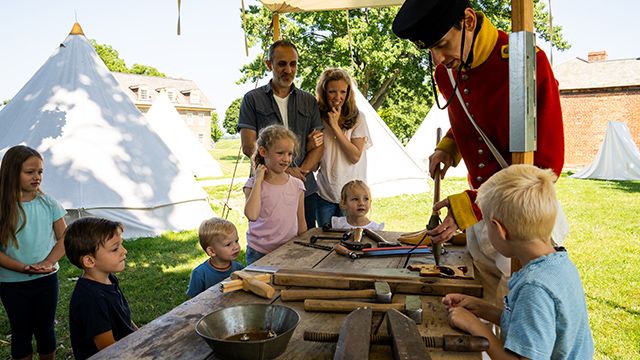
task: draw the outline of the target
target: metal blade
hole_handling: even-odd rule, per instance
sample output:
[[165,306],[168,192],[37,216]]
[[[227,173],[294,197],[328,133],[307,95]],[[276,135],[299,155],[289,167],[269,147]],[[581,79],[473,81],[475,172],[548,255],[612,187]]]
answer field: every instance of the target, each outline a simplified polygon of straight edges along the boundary
[[415,322],[395,309],[391,309],[386,312],[387,320],[387,328],[392,338],[392,347],[395,360],[431,360],[430,355],[426,352],[424,343],[416,325]]
[[340,328],[339,337],[334,356],[334,360],[369,360],[369,353],[371,333],[372,308],[360,308],[351,312],[344,320]]

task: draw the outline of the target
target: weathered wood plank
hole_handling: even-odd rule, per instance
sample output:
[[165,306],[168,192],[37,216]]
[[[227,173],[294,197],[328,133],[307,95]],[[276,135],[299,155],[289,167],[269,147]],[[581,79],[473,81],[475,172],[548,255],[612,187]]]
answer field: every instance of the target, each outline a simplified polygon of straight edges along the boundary
[[[272,302],[292,307],[301,315],[301,322],[294,333],[285,353],[277,359],[332,359],[336,344],[307,342],[303,340],[303,332],[307,330],[331,332],[338,332],[345,314],[321,313],[304,312],[302,302],[288,302],[283,304],[278,297],[279,289],[274,299],[268,300],[240,291],[221,294],[217,285],[175,308],[168,313],[154,320],[134,333],[95,355],[92,359],[216,359],[208,345],[195,333],[195,324],[204,315],[215,310],[239,304],[262,303]],[[290,242],[256,262],[256,265],[265,265],[289,269],[316,269],[325,272],[337,271],[348,272],[356,270],[374,277],[380,268],[395,269],[396,274],[418,278],[418,274],[400,269],[404,263],[405,257],[367,258],[354,261],[327,251],[304,247]],[[438,335],[459,333],[448,326],[445,307],[440,303],[442,296],[422,296],[424,312],[423,324],[418,327],[421,335]],[[449,353],[428,349],[433,359],[480,359],[480,353]],[[372,345],[369,359],[388,359],[392,357],[391,347],[383,345]],[[470,261],[463,251],[455,251],[451,248],[450,253],[443,257],[445,264]],[[383,315],[375,314],[372,324],[372,333],[386,333],[383,320]],[[434,259],[430,255],[413,255],[410,262],[426,263]],[[308,241],[311,235],[321,233],[321,229],[312,229],[295,240]],[[398,237],[392,233],[380,232],[387,239],[392,240]],[[394,295],[394,301],[401,299],[403,295]],[[454,284],[463,280],[449,280]],[[282,285],[275,288],[282,289]]]

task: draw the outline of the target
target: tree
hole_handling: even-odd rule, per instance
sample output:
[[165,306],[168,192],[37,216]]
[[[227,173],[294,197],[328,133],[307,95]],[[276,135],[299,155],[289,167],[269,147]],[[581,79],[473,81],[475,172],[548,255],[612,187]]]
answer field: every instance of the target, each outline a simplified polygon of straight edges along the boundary
[[110,71],[116,72],[145,75],[150,76],[166,77],[166,75],[158,70],[154,67],[140,64],[134,64],[131,69],[127,68],[125,61],[119,57],[118,51],[108,44],[99,44],[94,39],[90,39],[90,42],[102,60]]
[[[321,71],[328,67],[343,67],[351,73],[360,90],[401,140],[407,141],[428,112],[433,100],[428,64],[427,52],[418,50],[411,42],[398,39],[392,32],[392,24],[399,7],[360,9],[345,11],[329,11],[282,14],[280,18],[281,37],[292,41],[296,44],[300,57],[298,71],[301,88],[313,93]],[[268,46],[272,43],[271,14],[266,8],[259,6],[250,6],[247,12],[247,34],[250,47],[259,44],[264,50],[263,54],[241,68],[243,75],[240,82],[255,81],[263,77],[267,71],[264,62]],[[472,1],[474,8],[481,9],[498,28],[508,30],[511,25],[510,3],[505,0]],[[535,21],[538,33],[544,39],[549,39],[549,30],[545,22],[548,18],[544,3],[539,0],[535,0]],[[565,49],[569,46],[562,38],[560,26],[554,25],[553,44],[559,49]]]
[[223,136],[223,132],[218,122],[218,116],[217,112],[213,111],[211,117],[211,131],[210,136],[214,143],[218,141]]
[[229,134],[236,134],[237,132],[236,126],[238,122],[239,116],[240,106],[243,98],[237,98],[230,104],[225,113],[225,117],[224,119],[223,126]]

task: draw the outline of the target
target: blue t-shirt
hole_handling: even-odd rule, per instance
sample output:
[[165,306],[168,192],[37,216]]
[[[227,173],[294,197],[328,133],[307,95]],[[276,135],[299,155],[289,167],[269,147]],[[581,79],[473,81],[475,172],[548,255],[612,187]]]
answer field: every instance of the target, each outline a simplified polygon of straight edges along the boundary
[[233,261],[230,268],[225,271],[218,271],[210,265],[208,259],[193,269],[191,275],[190,281],[186,294],[192,298],[196,296],[203,291],[229,277],[231,273],[238,270],[242,270],[244,266],[238,262]]
[[[63,217],[66,213],[65,209],[51,196],[44,194],[37,194],[33,200],[21,203],[25,213],[27,221],[23,229],[19,231],[16,235],[19,246],[17,249],[10,240],[8,247],[0,249],[0,250],[8,256],[13,259],[28,265],[34,264],[43,261],[50,253],[56,243],[56,239],[52,224]],[[15,282],[33,280],[51,274],[28,274],[16,272],[0,266],[0,282]],[[23,219],[20,217],[17,228],[21,226]],[[58,264],[56,263],[54,268],[58,269]]]
[[117,278],[113,274],[109,274],[109,278],[112,284],[108,285],[84,278],[79,278],[77,282],[70,301],[69,310],[69,318],[70,338],[75,360],[85,359],[98,352],[94,341],[94,337],[107,331],[111,331],[115,340],[117,341],[135,331],[131,319],[131,315],[127,300],[119,287]]
[[537,258],[515,273],[509,281],[509,292],[504,300],[505,304],[501,319],[502,336],[505,348],[523,357],[531,359],[593,359],[594,346],[589,324],[584,293],[579,274],[566,252],[562,251]]

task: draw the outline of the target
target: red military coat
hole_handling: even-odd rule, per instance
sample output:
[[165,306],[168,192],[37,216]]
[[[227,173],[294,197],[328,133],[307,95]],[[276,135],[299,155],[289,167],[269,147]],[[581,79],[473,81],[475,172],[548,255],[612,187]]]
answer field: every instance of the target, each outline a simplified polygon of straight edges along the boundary
[[[511,154],[509,150],[509,81],[508,36],[505,32],[497,30],[485,16],[474,45],[474,60],[471,68],[462,72],[459,89],[470,113],[478,125],[485,133],[507,162],[511,165]],[[536,54],[537,126],[537,149],[534,154],[534,164],[541,168],[550,168],[559,176],[564,163],[564,137],[558,85],[544,51],[538,50]],[[448,108],[451,128],[438,147],[457,158],[462,157],[468,169],[470,182],[473,189],[477,188],[492,175],[502,168],[471,123],[459,102],[456,95]],[[441,65],[436,68],[435,79],[441,93],[448,99],[452,94],[453,88],[445,67]],[[457,219],[460,214],[455,218],[460,228],[465,228],[463,219]],[[466,195],[470,206],[475,196],[470,193]],[[457,71],[453,71],[454,77],[457,81]],[[476,219],[480,213],[475,209]],[[459,211],[454,210],[454,217]]]

